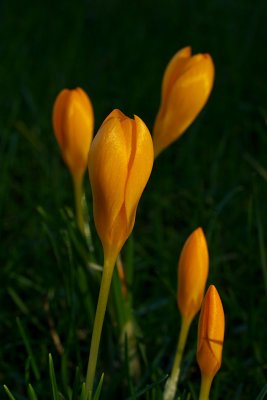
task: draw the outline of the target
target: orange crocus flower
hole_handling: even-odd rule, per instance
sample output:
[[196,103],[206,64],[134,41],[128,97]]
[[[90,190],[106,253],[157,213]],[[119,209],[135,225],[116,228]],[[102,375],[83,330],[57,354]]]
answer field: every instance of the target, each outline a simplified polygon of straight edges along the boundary
[[155,157],[163,150],[182,135],[183,133],[191,124],[205,105],[208,99],[212,89],[214,80],[214,65],[210,54],[203,54],[191,55],[191,47],[185,47],[176,53],[167,66],[163,78],[161,103],[160,108],[155,121],[153,132],[153,137]]
[[94,219],[97,232],[101,240],[104,251],[104,263],[98,302],[92,337],[86,380],[86,393],[91,394],[93,386],[98,352],[103,323],[110,287],[114,266],[118,255],[124,243],[131,233],[134,225],[138,203],[149,178],[152,168],[154,159],[152,138],[146,125],[139,117],[129,118],[120,111],[116,109],[107,117],[101,126],[92,143],[89,154],[89,173],[92,190]]
[[97,231],[102,243],[105,252],[110,253],[118,253],[133,229],[138,202],[150,176],[154,159],[152,139],[148,129],[145,124],[139,117],[135,116],[134,119],[129,118],[120,111],[116,109],[106,118],[99,130],[92,143],[89,155],[89,175],[92,188],[93,200],[94,218]]
[[177,298],[178,302],[178,307],[183,318],[191,322],[194,317],[200,309],[204,295],[205,287],[208,275],[209,265],[209,257],[207,243],[203,230],[199,227],[189,236],[184,245],[180,257],[178,267],[178,294]]
[[60,92],[55,101],[53,109],[53,117],[52,115],[54,132],[62,153],[62,156],[72,175],[76,179],[81,179],[85,171],[87,166],[89,149],[91,144],[93,134],[94,118],[92,103],[86,93],[81,88],[77,88],[72,90],[65,89]]
[[212,381],[215,375],[221,366],[222,358],[222,353],[224,337],[225,323],[224,311],[220,297],[214,285],[211,285],[208,289],[201,308],[201,312],[199,320],[198,329],[197,359],[201,372],[201,381],[200,400],[204,400],[208,399],[209,394]]

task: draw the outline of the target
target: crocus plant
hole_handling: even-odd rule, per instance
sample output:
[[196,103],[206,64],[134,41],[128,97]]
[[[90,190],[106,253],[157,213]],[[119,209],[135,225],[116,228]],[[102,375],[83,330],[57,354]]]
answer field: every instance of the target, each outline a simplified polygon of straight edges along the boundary
[[92,143],[89,155],[89,173],[93,197],[93,210],[96,229],[102,243],[104,252],[104,266],[91,344],[86,382],[86,387],[88,394],[92,392],[96,366],[99,345],[104,317],[107,303],[111,280],[116,259],[122,247],[132,231],[134,225],[137,206],[150,175],[152,169],[154,156],[151,136],[144,122],[137,115],[133,119],[126,117],[120,110],[114,110],[104,121]]
[[80,87],[72,90],[65,89],[60,92],[57,97],[54,104],[52,118],[55,135],[61,150],[62,156],[72,176],[74,186],[77,220],[78,225],[82,233],[84,233],[84,224],[82,207],[81,206],[83,191],[82,185],[83,181],[83,177],[87,167],[89,149],[92,141],[94,122],[94,115],[91,101],[85,92]]
[[179,378],[181,362],[188,334],[192,321],[196,314],[199,312],[204,295],[205,288],[208,275],[209,265],[209,259],[207,243],[203,230],[199,227],[189,236],[184,245],[179,259],[178,268],[178,282],[177,301],[181,316],[181,326],[176,353],[170,378],[167,380],[164,395],[164,400],[172,400],[175,395],[177,384]]
[[211,386],[214,377],[221,365],[225,326],[225,320],[223,306],[219,295],[214,285],[211,285],[208,289],[203,302],[200,315],[198,327],[197,361],[201,372],[201,384],[199,400],[208,400]]
[[191,47],[186,47],[176,53],[167,66],[164,75],[162,85],[161,105],[156,118],[153,131],[153,138],[155,158],[168,146],[182,135],[195,119],[206,103],[212,90],[214,78],[214,65],[210,54],[203,54],[191,55]]

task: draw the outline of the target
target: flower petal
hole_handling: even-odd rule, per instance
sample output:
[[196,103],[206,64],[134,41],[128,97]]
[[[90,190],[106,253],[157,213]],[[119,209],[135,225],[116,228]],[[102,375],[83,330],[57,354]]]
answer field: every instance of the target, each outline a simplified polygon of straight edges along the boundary
[[89,155],[89,173],[93,196],[94,204],[94,218],[97,230],[102,242],[109,243],[111,232],[115,220],[119,214],[124,203],[125,189],[129,156],[129,150],[125,136],[118,118],[109,118],[104,121],[92,143]]
[[131,227],[130,231],[135,219],[135,215],[137,206],[143,191],[146,185],[152,170],[154,156],[152,139],[149,131],[144,122],[138,117],[134,115],[134,122],[132,119],[133,128],[131,148],[131,157],[129,161],[129,167],[126,190],[125,197],[125,204],[127,219]]

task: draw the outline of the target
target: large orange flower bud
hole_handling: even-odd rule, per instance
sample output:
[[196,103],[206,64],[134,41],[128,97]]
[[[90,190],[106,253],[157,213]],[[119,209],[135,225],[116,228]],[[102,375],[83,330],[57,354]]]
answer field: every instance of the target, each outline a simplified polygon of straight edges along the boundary
[[178,304],[182,317],[189,321],[191,321],[200,309],[204,295],[205,287],[208,275],[209,265],[209,260],[208,249],[206,239],[202,228],[197,228],[188,238],[185,243],[180,256],[178,267]]
[[133,229],[138,202],[150,176],[154,159],[152,139],[147,127],[141,119],[136,116],[132,119],[127,117],[118,110],[114,110],[106,119],[103,123],[93,141],[91,147],[89,154],[89,172],[92,189],[93,199],[94,217],[96,228],[106,254],[113,254],[118,253]]
[[73,90],[64,89],[60,92],[55,101],[53,109],[53,126],[57,140],[61,150],[63,158],[69,169],[73,177],[80,180],[86,169],[89,150],[93,135],[94,117],[92,105],[90,99],[81,88],[77,88]]
[[197,359],[202,375],[208,377],[212,380],[215,375],[221,366],[225,324],[224,312],[221,300],[215,286],[211,285],[208,290],[202,304],[198,327]]
[[153,137],[155,157],[164,149],[181,136],[194,120],[207,102],[209,96],[213,86],[214,76],[214,65],[210,54],[199,54],[192,56],[190,47],[186,47],[176,53],[167,66],[163,79],[161,105],[155,121],[153,133]]

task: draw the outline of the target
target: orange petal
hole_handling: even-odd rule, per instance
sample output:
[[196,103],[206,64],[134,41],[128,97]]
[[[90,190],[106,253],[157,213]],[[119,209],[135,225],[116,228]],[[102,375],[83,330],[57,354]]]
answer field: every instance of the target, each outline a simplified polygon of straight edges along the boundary
[[63,89],[58,95],[56,99],[53,107],[52,118],[53,128],[59,145],[62,151],[63,151],[64,145],[64,139],[63,126],[64,114],[66,109],[66,105],[68,101],[70,94],[70,90],[66,89]]
[[92,140],[93,128],[93,112],[91,104],[86,98],[86,95],[79,90],[72,90],[69,95],[65,112],[63,127],[64,135],[64,158],[67,164],[74,175],[84,173],[87,165],[89,149]]
[[152,139],[149,131],[144,122],[136,115],[133,122],[133,128],[131,148],[131,158],[129,161],[129,166],[125,199],[125,203],[127,218],[131,225],[133,225],[137,206],[143,191],[147,183],[152,169],[154,156]]
[[222,303],[219,295],[214,285],[211,285],[208,290],[204,299],[199,320],[198,331],[197,360],[202,374],[213,378],[217,372],[221,365],[224,335],[225,325],[224,313]]
[[117,218],[124,203],[125,190],[127,175],[129,152],[125,138],[124,132],[122,130],[120,122],[117,118],[110,118],[105,120],[92,143],[89,155],[89,172],[92,189],[94,204],[94,218],[97,230],[104,247],[111,241],[111,232],[115,218]]
[[200,309],[204,294],[209,268],[209,259],[207,242],[202,228],[197,228],[188,238],[183,247],[179,261],[178,272],[178,306],[183,317],[190,319],[193,319],[194,317]]
[[167,66],[163,77],[162,90],[162,102],[164,103],[167,96],[169,95],[170,91],[174,84],[177,78],[181,75],[191,56],[191,47],[189,46],[178,51],[172,58]]
[[[213,86],[214,76],[214,65],[211,57],[207,54],[199,54],[190,58],[177,58],[180,64],[178,68],[176,79],[172,78],[176,75],[173,73],[171,77],[169,86],[155,121],[153,136],[155,155],[156,156],[164,149],[181,136],[183,132],[187,129],[197,116],[207,102],[209,96]],[[183,61],[183,66],[180,65]]]

